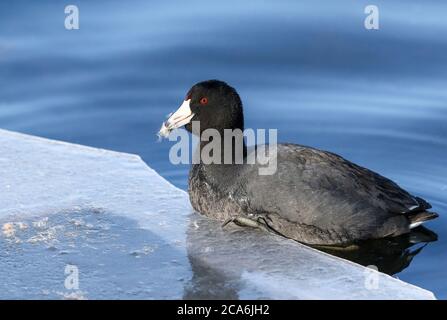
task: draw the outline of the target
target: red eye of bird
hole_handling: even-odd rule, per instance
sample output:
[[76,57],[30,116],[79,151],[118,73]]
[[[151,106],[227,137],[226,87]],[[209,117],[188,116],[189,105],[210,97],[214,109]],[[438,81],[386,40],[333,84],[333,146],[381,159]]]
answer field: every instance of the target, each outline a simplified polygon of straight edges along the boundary
[[200,99],[200,104],[205,105],[208,103],[208,98],[204,97]]

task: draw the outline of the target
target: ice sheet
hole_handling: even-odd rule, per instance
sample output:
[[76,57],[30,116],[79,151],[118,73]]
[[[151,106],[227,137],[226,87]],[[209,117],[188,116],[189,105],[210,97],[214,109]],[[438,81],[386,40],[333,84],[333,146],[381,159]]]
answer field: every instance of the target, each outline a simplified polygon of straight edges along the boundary
[[[231,227],[222,229],[218,223],[192,212],[186,193],[174,187],[151,169],[137,156],[53,141],[6,131],[0,131],[0,298],[94,299],[119,298],[163,299],[200,298],[251,299],[265,298],[296,299],[434,299],[432,293],[389,276],[282,238],[259,231]],[[76,273],[73,268],[77,271],[78,286],[69,281]]]

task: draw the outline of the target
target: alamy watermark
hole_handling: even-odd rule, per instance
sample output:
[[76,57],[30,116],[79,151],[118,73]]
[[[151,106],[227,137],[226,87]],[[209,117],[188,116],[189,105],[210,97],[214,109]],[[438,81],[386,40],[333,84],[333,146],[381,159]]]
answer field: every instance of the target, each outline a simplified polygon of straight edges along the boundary
[[[246,129],[243,131],[240,129],[224,129],[223,135],[216,129],[210,128],[200,131],[200,121],[191,121],[192,132],[200,133],[198,138],[193,134],[191,140],[187,131],[183,130],[175,130],[168,137],[169,141],[177,141],[169,150],[169,159],[172,164],[240,164],[257,165],[259,175],[273,175],[277,169],[277,129],[268,129],[268,142],[266,145],[266,139],[267,133],[265,129]],[[191,153],[191,145],[197,145],[196,150]],[[252,148],[246,148],[246,145],[251,146],[257,146]]]
[[368,265],[364,271],[365,275],[365,279],[364,284],[365,288],[369,290],[375,290],[379,289],[379,287],[380,275],[378,271],[378,267],[374,265]]
[[[367,15],[364,21],[364,27],[368,30],[379,30],[380,26],[379,19],[379,10],[378,6],[374,5],[367,5],[364,10],[364,13]],[[66,30],[79,30],[80,26],[79,21],[79,10],[78,6],[74,5],[67,5],[64,10],[65,14],[66,14],[64,23]]]
[[365,7],[364,12],[367,16],[364,21],[364,27],[368,30],[379,30],[380,25],[379,24],[379,8],[375,5],[369,5]]
[[75,5],[67,5],[64,11],[66,15],[64,22],[65,28],[68,30],[78,30],[79,28],[79,8]]
[[79,290],[79,270],[77,266],[73,265],[66,265],[65,268],[64,272],[66,276],[64,283],[65,289],[70,290]]

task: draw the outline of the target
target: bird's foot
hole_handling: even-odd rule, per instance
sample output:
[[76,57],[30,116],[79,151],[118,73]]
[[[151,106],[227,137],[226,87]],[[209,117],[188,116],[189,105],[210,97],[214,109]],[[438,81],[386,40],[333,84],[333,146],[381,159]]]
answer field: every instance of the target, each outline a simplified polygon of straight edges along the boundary
[[240,216],[235,216],[237,217],[232,217],[228,219],[222,224],[222,229],[230,223],[233,223],[241,227],[246,227],[257,228],[266,231],[272,231],[264,225],[259,219],[255,220],[246,217]]

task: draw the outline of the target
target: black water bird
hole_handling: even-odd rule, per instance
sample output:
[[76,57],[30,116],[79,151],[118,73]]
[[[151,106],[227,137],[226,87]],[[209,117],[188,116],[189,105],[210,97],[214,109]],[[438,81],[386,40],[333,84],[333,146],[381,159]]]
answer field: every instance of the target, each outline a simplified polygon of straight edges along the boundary
[[[259,227],[306,244],[327,246],[338,245],[344,246],[354,242],[398,236],[409,233],[411,229],[426,221],[438,217],[436,213],[428,211],[432,206],[421,198],[410,194],[392,181],[372,171],[357,165],[333,153],[295,144],[277,144],[268,156],[275,156],[276,171],[269,175],[260,175],[260,169],[264,165],[259,163],[239,163],[225,164],[200,162],[192,165],[189,176],[189,195],[192,206],[199,213],[226,222],[233,222],[241,226]],[[195,85],[189,90],[181,107],[164,122],[158,135],[167,136],[174,129],[184,126],[189,131],[196,135],[200,135],[207,129],[215,129],[224,138],[226,128],[236,131],[229,148],[222,148],[221,159],[230,151],[230,158],[235,161],[235,155],[238,151],[238,135],[243,135],[244,123],[242,102],[236,90],[224,82],[216,80],[208,80]],[[249,158],[258,148],[249,149],[242,142],[241,153],[244,160]],[[212,140],[204,141],[199,144],[199,150],[205,148]],[[201,127],[194,129],[193,121],[199,121]]]

